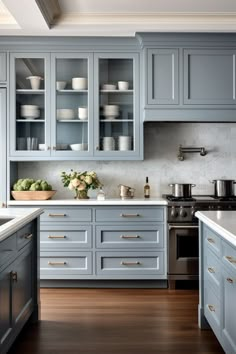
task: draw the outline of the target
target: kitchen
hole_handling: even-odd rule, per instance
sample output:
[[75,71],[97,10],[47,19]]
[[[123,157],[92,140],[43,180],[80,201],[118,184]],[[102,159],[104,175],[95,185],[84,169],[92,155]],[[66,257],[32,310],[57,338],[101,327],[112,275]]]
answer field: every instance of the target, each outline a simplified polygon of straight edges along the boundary
[[[43,335],[58,328],[62,342],[66,324],[73,325],[72,333],[78,330],[78,323],[86,330],[91,331],[99,351],[115,351],[116,341],[112,331],[117,331],[118,338],[124,338],[125,334],[121,327],[128,325],[124,312],[138,313],[143,322],[142,311],[149,313],[161,310],[154,306],[170,307],[175,311],[181,310],[187,315],[180,327],[185,329],[186,321],[190,321],[194,329],[189,335],[197,337],[190,344],[180,329],[178,351],[194,351],[188,345],[195,348],[197,342],[196,352],[223,352],[216,338],[227,353],[234,353],[234,347],[230,340],[221,340],[220,330],[208,331],[198,331],[197,318],[198,290],[167,290],[167,202],[163,195],[172,194],[171,183],[189,183],[197,185],[192,190],[192,195],[214,195],[214,179],[235,179],[235,143],[236,138],[234,98],[234,34],[217,35],[203,34],[143,33],[133,24],[134,34],[116,38],[118,30],[114,28],[114,38],[99,38],[94,41],[95,31],[91,25],[90,38],[81,37],[78,42],[71,27],[66,43],[61,30],[52,25],[52,30],[39,29],[28,23],[31,31],[11,30],[10,35],[56,36],[51,38],[21,37],[20,41],[1,30],[1,43],[2,65],[7,65],[6,78],[1,80],[3,93],[7,91],[6,119],[1,121],[3,131],[7,125],[7,134],[2,134],[3,171],[6,165],[6,173],[2,177],[2,201],[10,209],[42,207],[46,212],[40,217],[41,259],[41,300]],[[68,172],[73,171],[95,171],[103,185],[105,200],[97,201],[97,190],[89,190],[89,200],[74,200],[74,191],[64,187],[61,178],[62,171]],[[20,178],[45,179],[57,193],[48,201],[14,201],[11,195],[12,186]],[[99,343],[104,333],[91,315],[91,327],[86,327],[86,319],[96,306],[101,306],[99,313],[110,311],[122,319],[119,327],[113,327],[110,316],[105,318],[104,326],[111,326],[109,348]],[[10,351],[49,352],[51,344],[55,351],[60,351],[56,344],[47,339],[45,348],[40,341],[40,328],[36,327],[34,340],[40,347],[29,344],[33,329],[24,332]],[[135,341],[133,337],[141,330],[138,326],[135,331],[127,334],[127,342],[122,339],[116,350],[131,352],[139,347],[150,352],[157,350],[157,339],[154,327],[148,341],[143,337]],[[73,335],[74,344],[63,349],[72,353],[81,349],[88,353],[96,350],[81,333],[77,333],[80,341]],[[88,113],[77,121],[72,117],[66,123],[58,114],[71,106],[75,109],[88,105]],[[71,242],[74,248],[64,247],[57,239],[53,247],[47,240],[49,236],[60,236],[69,231],[72,238],[77,234],[82,239]],[[230,28],[226,29],[208,13],[204,32],[235,32]],[[87,311],[77,323],[70,308],[64,314],[66,321],[63,326],[60,306],[65,306],[63,296],[71,299],[78,318],[87,307]],[[73,251],[81,256],[80,270],[63,271],[67,251],[73,264]],[[73,86],[73,80],[78,76],[88,76],[88,88],[84,87],[79,94]],[[120,200],[120,184],[127,185],[134,189],[134,199]],[[142,238],[126,240],[124,234],[146,232],[152,240],[142,246]],[[120,214],[142,215],[143,221],[118,220],[113,212],[118,210]],[[29,78],[30,74],[42,78],[39,88],[32,94]],[[21,106],[37,105],[36,115],[29,120]],[[37,149],[19,145],[29,136],[37,138]],[[170,300],[174,297],[194,307],[194,311],[185,310]],[[52,223],[47,214],[68,214],[71,219],[66,222],[57,218]],[[145,179],[148,175],[151,194],[151,199],[143,199]],[[121,232],[123,236],[116,252],[110,238]],[[183,160],[179,158],[180,147],[199,148],[197,153],[183,152]],[[123,277],[121,267],[131,267],[138,267],[147,262],[146,268],[137,271],[130,269]],[[120,80],[129,82],[129,88],[107,87],[103,85],[114,84],[119,85]],[[105,107],[111,105],[119,108],[119,117],[116,112],[106,115]],[[210,79],[201,84],[202,76],[198,66],[205,68]],[[160,350],[172,352],[175,348],[163,341]],[[16,17],[17,9],[8,1],[3,1]],[[56,87],[57,82],[71,79],[63,89]],[[68,145],[83,143],[82,151],[74,150]],[[121,136],[133,136],[132,145],[126,139],[121,142]],[[85,306],[78,310],[77,295]],[[114,139],[107,143],[103,138],[113,134]],[[53,262],[58,269],[49,270],[48,263]],[[161,77],[162,85],[156,81],[152,85],[152,78]],[[170,337],[173,329],[167,327],[165,335]],[[114,256],[121,262],[115,269]],[[31,9],[38,16],[38,4]],[[59,1],[61,8],[65,10],[65,2]],[[155,321],[156,317],[146,316],[149,321]],[[48,321],[55,321],[55,328],[51,327]],[[82,68],[80,73],[76,73],[76,65]],[[158,234],[159,245],[153,241]],[[107,295],[108,306],[102,302]],[[184,22],[181,32],[187,32]],[[133,296],[138,307],[133,307]],[[203,147],[206,154],[199,154]],[[2,104],[2,116],[6,115]],[[45,2],[38,1],[42,8]],[[153,32],[147,25],[146,31]],[[99,35],[104,36],[107,28]],[[155,296],[159,305],[155,305]],[[134,255],[137,263],[133,264]],[[60,267],[56,262],[63,262]]]

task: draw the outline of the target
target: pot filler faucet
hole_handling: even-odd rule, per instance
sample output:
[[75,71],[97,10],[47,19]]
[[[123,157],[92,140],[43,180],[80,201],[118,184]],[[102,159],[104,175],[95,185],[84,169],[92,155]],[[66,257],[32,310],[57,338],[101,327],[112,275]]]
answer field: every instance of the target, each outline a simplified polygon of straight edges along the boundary
[[207,153],[204,147],[182,147],[182,145],[179,145],[179,151],[178,156],[177,156],[180,161],[183,161],[184,159],[184,153],[200,153],[201,156],[205,156]]

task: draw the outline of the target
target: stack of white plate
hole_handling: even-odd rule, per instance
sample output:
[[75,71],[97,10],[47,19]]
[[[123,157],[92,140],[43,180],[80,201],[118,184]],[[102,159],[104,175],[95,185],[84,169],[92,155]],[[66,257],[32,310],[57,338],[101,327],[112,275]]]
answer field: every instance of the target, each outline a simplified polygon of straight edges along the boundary
[[119,136],[118,139],[118,148],[120,151],[124,151],[131,150],[131,145],[132,139],[131,141],[131,136]]
[[110,151],[115,150],[115,141],[114,137],[103,137],[102,144],[102,149],[105,151]]
[[21,116],[25,118],[26,119],[35,119],[39,117],[40,115],[40,111],[38,106],[36,105],[21,105]]

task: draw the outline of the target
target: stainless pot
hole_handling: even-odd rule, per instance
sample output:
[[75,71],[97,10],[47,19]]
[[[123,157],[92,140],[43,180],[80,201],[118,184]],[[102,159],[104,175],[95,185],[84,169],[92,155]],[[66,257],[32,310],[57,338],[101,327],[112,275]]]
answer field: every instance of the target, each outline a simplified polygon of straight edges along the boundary
[[210,183],[214,183],[214,193],[215,197],[230,197],[234,196],[234,184],[236,184],[236,181],[234,180],[226,180],[221,179],[217,180],[210,181],[212,182]]
[[192,196],[192,187],[194,187],[197,185],[193,184],[181,184],[175,183],[173,184],[169,184],[170,187],[172,187],[172,194],[174,197],[191,198]]
[[121,184],[118,186],[120,190],[120,195],[121,199],[130,199],[134,197],[134,193],[135,189],[125,185],[121,185]]

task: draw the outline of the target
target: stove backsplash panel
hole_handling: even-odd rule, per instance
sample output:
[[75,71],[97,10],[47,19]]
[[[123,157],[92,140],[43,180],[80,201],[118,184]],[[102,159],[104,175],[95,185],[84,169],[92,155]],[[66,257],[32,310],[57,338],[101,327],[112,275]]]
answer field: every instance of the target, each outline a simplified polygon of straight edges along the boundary
[[[145,182],[145,177],[148,176],[151,188],[151,197],[157,197],[167,193],[171,193],[171,188],[167,186],[170,183],[193,183],[198,185],[192,189],[193,194],[213,194],[214,190],[213,185],[209,181],[213,179],[236,179],[236,123],[145,123],[144,130],[144,145],[145,157],[144,161],[63,161],[41,162],[18,162],[18,169],[19,178],[26,178],[26,177],[47,179],[57,191],[56,198],[70,198],[74,194],[62,185],[59,173],[73,169],[77,171],[88,170],[95,170],[104,185],[104,191],[108,197],[119,198],[119,184],[124,184],[135,188],[135,197],[143,197],[143,186]],[[191,153],[185,154],[185,161],[179,161],[177,157],[178,152],[178,148],[181,143],[182,146],[205,147],[207,155],[202,157],[199,153]],[[89,196],[95,196],[96,192],[93,191]]]

